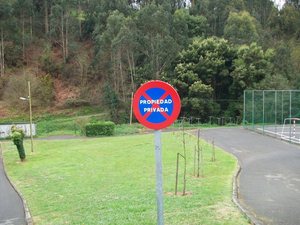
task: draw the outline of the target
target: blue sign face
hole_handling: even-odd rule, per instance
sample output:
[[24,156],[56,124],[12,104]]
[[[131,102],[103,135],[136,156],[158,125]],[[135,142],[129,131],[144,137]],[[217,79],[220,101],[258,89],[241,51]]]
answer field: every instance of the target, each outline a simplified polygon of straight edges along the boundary
[[161,88],[152,88],[147,90],[146,90],[144,94],[140,97],[138,105],[139,105],[139,111],[143,118],[145,118],[148,122],[153,123],[160,123],[164,122],[172,115],[174,106],[174,102],[169,93],[165,93],[167,91]]

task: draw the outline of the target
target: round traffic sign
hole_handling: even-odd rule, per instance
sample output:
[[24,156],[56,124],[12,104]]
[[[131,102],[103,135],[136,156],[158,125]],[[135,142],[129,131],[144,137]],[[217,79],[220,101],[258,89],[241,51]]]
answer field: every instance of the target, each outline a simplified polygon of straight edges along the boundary
[[162,81],[156,80],[154,81],[150,81],[142,85],[136,92],[133,99],[133,110],[136,117],[139,122],[148,128],[157,130],[165,128],[172,124],[177,118],[180,112],[181,105],[179,96],[175,89],[169,84]]

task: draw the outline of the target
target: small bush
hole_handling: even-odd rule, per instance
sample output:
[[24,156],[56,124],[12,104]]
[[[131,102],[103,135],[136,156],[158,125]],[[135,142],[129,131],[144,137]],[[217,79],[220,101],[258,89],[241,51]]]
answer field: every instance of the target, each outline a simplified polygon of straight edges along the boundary
[[87,124],[85,129],[86,131],[86,136],[90,137],[91,136],[110,136],[114,134],[115,125],[113,122],[109,121],[105,122],[103,122],[91,123]]

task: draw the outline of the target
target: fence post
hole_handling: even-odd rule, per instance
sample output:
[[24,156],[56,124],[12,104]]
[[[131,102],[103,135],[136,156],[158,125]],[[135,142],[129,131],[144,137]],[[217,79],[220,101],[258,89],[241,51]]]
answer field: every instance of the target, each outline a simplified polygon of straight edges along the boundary
[[275,89],[274,93],[275,101],[275,133],[277,137],[277,92]]
[[254,131],[254,90],[252,90],[252,128]]
[[243,118],[243,122],[242,123],[244,128],[245,126],[246,112],[246,90],[244,90],[244,103]]
[[263,116],[262,114],[263,118],[263,135],[265,132],[265,92],[263,89]]
[[291,120],[292,116],[292,111],[291,113],[292,109],[292,104],[291,106],[292,102],[291,104],[292,98],[291,99],[292,94],[291,96],[291,89],[289,92],[289,111],[290,125],[290,143],[291,141],[291,128],[292,124],[291,126],[292,122]]

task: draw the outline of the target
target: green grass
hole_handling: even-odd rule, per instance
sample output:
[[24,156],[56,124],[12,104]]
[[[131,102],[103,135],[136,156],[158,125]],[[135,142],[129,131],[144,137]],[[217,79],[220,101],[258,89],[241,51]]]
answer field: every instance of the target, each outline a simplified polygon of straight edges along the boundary
[[40,118],[36,121],[37,125],[37,133],[39,137],[41,137],[51,135],[68,134],[77,135],[81,135],[80,127],[79,124],[83,124],[88,122],[91,121],[98,121],[105,120],[106,114],[102,113],[98,114],[96,114],[84,116],[48,116]]
[[[156,225],[155,163],[154,158],[154,134],[103,138],[97,138],[77,140],[49,141],[34,141],[35,147],[35,153],[29,153],[30,142],[26,140],[25,145],[27,152],[27,162],[19,164],[16,149],[11,142],[3,142],[5,167],[13,182],[25,197],[36,225],[43,225],[82,224],[89,225],[97,224],[110,225]],[[193,176],[193,153],[196,142],[195,138],[187,136],[187,191],[190,195],[184,196],[174,196],[175,169],[177,152],[182,152],[181,134],[172,133],[163,133],[162,137],[163,153],[164,197],[164,208],[165,224],[174,225],[197,225],[201,224],[214,225],[238,225],[249,224],[236,207],[231,201],[232,185],[231,186],[232,176],[236,168],[236,161],[232,156],[220,150],[216,151],[217,162],[211,162],[211,148],[203,142],[205,163],[204,170],[204,177],[198,178]],[[180,174],[181,181],[183,168],[181,163]],[[182,182],[178,187],[182,190]]]

